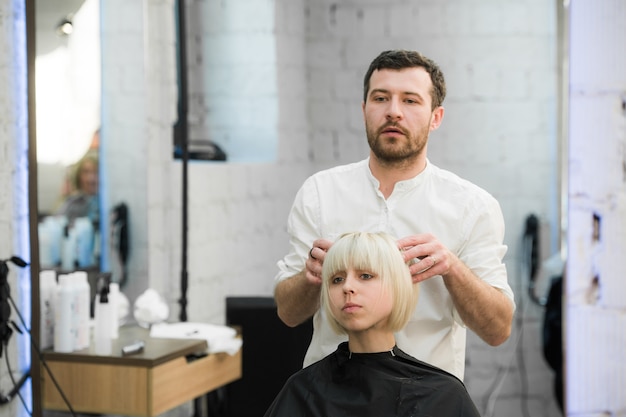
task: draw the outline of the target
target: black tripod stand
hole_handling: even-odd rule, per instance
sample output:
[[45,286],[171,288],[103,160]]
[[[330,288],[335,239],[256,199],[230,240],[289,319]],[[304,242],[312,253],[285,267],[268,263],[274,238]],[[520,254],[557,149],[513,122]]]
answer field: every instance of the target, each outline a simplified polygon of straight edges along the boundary
[[[10,288],[8,282],[8,275],[9,269],[7,263],[10,262],[19,267],[24,267],[28,265],[25,261],[18,257],[14,256],[6,260],[0,260],[0,357],[8,345],[11,336],[13,332],[11,326],[21,333],[15,323],[10,320],[11,309],[9,304],[10,294]],[[13,389],[6,395],[0,394],[0,404],[8,403],[20,390],[30,376],[30,369],[22,375],[22,376],[14,385]]]

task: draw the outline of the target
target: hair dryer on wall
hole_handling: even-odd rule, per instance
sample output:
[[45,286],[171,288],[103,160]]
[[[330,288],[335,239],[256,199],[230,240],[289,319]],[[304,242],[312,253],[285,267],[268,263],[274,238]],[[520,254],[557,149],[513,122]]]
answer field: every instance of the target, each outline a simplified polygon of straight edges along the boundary
[[524,236],[524,241],[525,249],[524,253],[527,258],[522,261],[527,262],[529,279],[528,292],[531,300],[539,305],[544,305],[545,303],[535,295],[535,286],[537,275],[540,265],[540,243],[539,232],[540,234],[539,219],[533,213],[526,217]]

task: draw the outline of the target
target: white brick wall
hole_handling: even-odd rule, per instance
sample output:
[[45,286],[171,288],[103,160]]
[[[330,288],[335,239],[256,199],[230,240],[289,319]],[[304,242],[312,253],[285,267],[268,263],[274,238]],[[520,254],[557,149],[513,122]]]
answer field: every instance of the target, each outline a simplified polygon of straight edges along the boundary
[[[570,122],[569,237],[569,254],[566,293],[567,306],[567,363],[568,381],[567,390],[568,416],[592,417],[608,415],[626,416],[626,362],[623,357],[626,344],[626,285],[624,279],[626,268],[624,253],[626,245],[626,90],[626,58],[623,45],[626,40],[626,5],[620,0],[576,0],[571,2],[570,37]],[[594,216],[599,219],[599,235],[594,238]]]
[[[150,235],[148,227],[148,190],[149,163],[151,159],[147,122],[148,105],[152,104],[147,85],[148,74],[147,55],[143,33],[148,27],[143,2],[108,1],[101,4],[101,22],[103,38],[101,46],[102,56],[102,119],[100,150],[101,163],[111,174],[101,179],[101,197],[107,210],[100,217],[106,221],[112,207],[122,202],[128,203],[131,220],[129,230],[131,245],[128,277],[143,277],[148,282],[138,282],[137,278],[128,280],[128,285],[125,289],[133,300],[149,282],[148,244]],[[103,262],[107,269],[116,272],[114,280],[121,279],[110,255]],[[160,43],[155,21],[154,43]],[[103,250],[108,255],[108,247]]]
[[[3,87],[0,91],[0,259],[6,259],[16,255],[30,262],[28,230],[28,183],[27,173],[28,161],[28,125],[26,91],[25,9],[23,2],[3,0],[0,3],[0,47],[4,52],[0,57],[0,82]],[[29,339],[14,331],[7,346],[2,348],[2,365],[0,365],[0,391],[4,396],[11,389],[12,383],[4,360],[8,359],[13,371],[13,376],[17,381],[30,364],[25,361],[24,352],[29,352],[30,348]],[[9,262],[8,283],[11,295],[28,324],[30,319],[30,304],[23,301],[30,298],[30,268],[21,269]],[[16,397],[11,403],[4,405],[0,408],[0,417],[29,415]],[[10,319],[16,322],[23,329],[15,310],[12,306]],[[22,392],[30,407],[30,384]]]

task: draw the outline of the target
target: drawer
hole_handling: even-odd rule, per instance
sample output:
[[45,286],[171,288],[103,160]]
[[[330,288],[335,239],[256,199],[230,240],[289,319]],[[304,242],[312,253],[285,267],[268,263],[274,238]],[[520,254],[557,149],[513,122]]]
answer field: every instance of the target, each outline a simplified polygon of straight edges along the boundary
[[[48,365],[75,412],[81,412],[103,414],[115,414],[131,416],[155,416],[240,378],[242,374],[242,353],[241,349],[234,355],[223,353],[212,354],[190,361],[184,356],[180,356],[161,364],[152,367],[97,363],[72,362],[48,360]],[[69,410],[62,397],[50,378],[46,370],[42,368],[43,409]]]
[[[142,416],[147,415],[148,407],[148,381],[149,369],[144,367],[81,363],[48,361],[48,365],[61,389],[75,412],[80,412],[110,414],[121,414],[133,416]],[[68,410],[64,400],[45,369],[41,369],[42,380],[43,408],[55,410]]]
[[177,358],[161,365],[154,367],[149,374],[149,385],[153,388],[148,391],[150,407],[148,415],[152,416],[160,414],[182,403],[198,397],[208,392],[241,378],[242,372],[242,350],[241,349],[234,355],[223,353],[212,354],[189,361],[184,357]]

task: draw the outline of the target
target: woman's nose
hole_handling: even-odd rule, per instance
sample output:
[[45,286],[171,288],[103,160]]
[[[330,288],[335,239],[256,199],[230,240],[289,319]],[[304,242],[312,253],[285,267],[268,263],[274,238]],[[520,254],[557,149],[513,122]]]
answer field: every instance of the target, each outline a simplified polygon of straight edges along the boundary
[[343,284],[343,289],[344,293],[354,293],[354,280],[355,278],[353,274],[348,274]]

